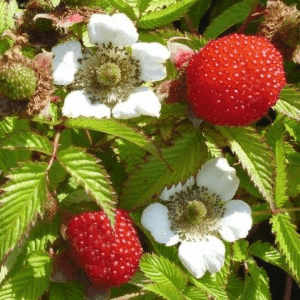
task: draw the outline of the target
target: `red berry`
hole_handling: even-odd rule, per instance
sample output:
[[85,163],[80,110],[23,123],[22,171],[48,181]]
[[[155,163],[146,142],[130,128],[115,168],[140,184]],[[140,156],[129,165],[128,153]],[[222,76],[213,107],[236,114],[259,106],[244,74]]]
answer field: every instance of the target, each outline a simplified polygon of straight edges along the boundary
[[255,36],[247,36],[240,34],[233,34],[210,42],[198,53],[191,59],[187,67],[186,79],[187,87],[187,98],[191,103],[195,112],[200,118],[217,125],[240,126],[249,124],[263,117],[267,110],[276,103],[280,92],[286,83],[282,57],[278,51],[266,38]]
[[142,249],[136,231],[130,218],[128,212],[118,209],[116,213],[116,224],[114,228],[111,227],[108,219],[105,215],[103,211],[95,212],[87,212],[73,217],[68,224],[67,235],[70,241],[71,254],[76,260],[79,265],[84,269],[95,287],[106,287],[117,286],[130,280],[137,270],[142,253]]

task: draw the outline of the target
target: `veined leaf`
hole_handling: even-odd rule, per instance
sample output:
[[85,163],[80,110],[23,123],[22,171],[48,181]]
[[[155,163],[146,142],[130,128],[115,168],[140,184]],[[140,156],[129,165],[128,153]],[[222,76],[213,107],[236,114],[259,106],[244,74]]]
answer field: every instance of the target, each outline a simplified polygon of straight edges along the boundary
[[279,112],[288,116],[289,117],[298,121],[300,121],[300,92],[291,86],[285,86],[282,90],[280,96],[280,100],[278,100],[274,108]]
[[252,9],[252,5],[258,0],[244,0],[242,1],[237,3],[232,6],[219,15],[218,17],[213,20],[204,33],[205,37],[214,39],[216,38],[222,33],[232,26],[243,21],[243,20],[247,18],[250,13]]
[[38,300],[41,295],[47,290],[49,284],[50,276],[51,265],[49,256],[45,254],[32,253],[26,260],[23,268],[14,276],[10,278],[1,286],[0,291],[0,300]]
[[144,290],[150,291],[158,295],[167,300],[182,300],[183,298],[182,293],[177,290],[173,285],[166,283],[155,283],[157,284],[152,284],[144,286]]
[[40,163],[27,163],[12,172],[9,176],[11,180],[6,185],[3,189],[5,191],[0,200],[3,204],[0,209],[0,261],[8,251],[16,245],[22,234],[23,234],[27,231],[30,224],[36,220],[37,214],[42,213],[43,205],[47,199],[45,178],[47,165]]
[[7,173],[13,168],[17,167],[19,162],[23,161],[29,157],[30,153],[29,151],[25,150],[13,151],[2,149],[0,149],[0,172]]
[[0,0],[0,17],[1,15],[0,22],[0,35],[6,29],[11,29],[14,25],[14,17],[13,19],[14,14],[18,11],[18,5],[16,0],[4,1],[6,0]]
[[45,137],[32,132],[26,131],[19,131],[11,134],[5,138],[0,142],[0,148],[13,150],[24,149],[41,152],[46,154],[51,155],[53,151],[53,147],[50,141]]
[[228,127],[218,127],[223,136],[228,139],[228,142],[232,150],[237,156],[244,169],[246,169],[252,181],[258,188],[261,193],[269,203],[272,208],[274,207],[273,194],[273,190],[272,186],[274,169],[273,164],[273,155],[267,144],[262,137],[257,134],[254,129],[247,127],[234,128]]
[[197,0],[183,0],[181,1],[176,3],[169,6],[165,9],[159,11],[155,11],[146,14],[139,20],[138,25],[139,28],[147,29],[151,29],[157,27],[162,26],[168,23],[178,19],[184,15],[188,10],[196,1]]
[[268,276],[264,269],[258,267],[254,261],[249,259],[248,264],[248,268],[250,275],[246,276],[245,284],[243,292],[239,298],[239,300],[258,300],[256,299],[265,300],[270,300],[271,298],[269,288]]
[[210,275],[206,274],[202,277],[203,278],[197,279],[190,275],[189,279],[196,287],[200,289],[206,293],[210,296],[213,296],[215,299],[220,300],[225,300],[229,299],[225,291],[220,285],[218,282],[213,279]]
[[110,182],[109,177],[104,168],[100,167],[95,158],[89,154],[83,149],[72,147],[74,148],[69,148],[59,151],[57,155],[57,159],[66,170],[84,187],[88,194],[92,196],[96,201],[98,205],[102,208],[109,218],[112,225],[114,224],[114,215],[116,203],[116,195]]
[[148,7],[152,1],[153,0],[139,0],[137,1],[138,5],[138,8],[140,13],[143,13]]
[[109,0],[109,3],[116,8],[121,12],[125,14],[130,18],[133,20],[136,20],[137,18],[132,7],[126,2],[128,1],[120,0]]
[[80,283],[76,282],[63,283],[51,282],[50,285],[50,295],[49,300],[81,300],[85,299],[85,294],[83,286]]
[[285,131],[282,118],[279,118],[269,129],[266,135],[269,143],[272,147],[275,154],[276,171],[275,188],[275,201],[276,207],[281,208],[287,203],[289,199],[287,195],[287,183],[286,162],[284,148],[284,133]]
[[104,119],[102,120],[98,120],[91,118],[77,118],[75,119],[68,119],[65,124],[66,126],[76,128],[80,128],[99,131],[113,135],[129,141],[144,149],[152,154],[161,158],[161,156],[157,148],[142,134],[129,127],[126,125],[114,120],[108,120]]
[[162,256],[152,255],[148,254],[144,254],[140,262],[140,266],[141,270],[145,273],[145,275],[155,282],[158,283],[173,285],[175,289],[182,291],[186,286],[188,277],[183,273],[179,267],[172,263],[167,259]]
[[300,251],[299,253],[300,245],[300,236],[296,231],[296,227],[293,223],[292,225],[290,217],[287,213],[285,214],[277,214],[273,216],[270,220],[272,226],[272,230],[274,234],[275,232],[276,238],[276,242],[281,252],[285,255],[287,263],[289,266],[293,274],[298,281],[300,280]]
[[170,165],[174,172],[172,172],[162,163],[156,157],[151,157],[149,162],[145,163],[141,167],[129,180],[123,192],[123,196],[121,200],[121,206],[128,209],[132,208],[139,205],[143,205],[146,200],[150,199],[153,195],[161,192],[165,186],[170,186],[173,184],[186,181],[191,175],[195,175],[203,163],[207,155],[207,149],[202,135],[196,132],[192,132],[177,140],[174,146],[163,150],[163,156]]
[[227,291],[229,299],[230,300],[236,300],[242,294],[243,290],[243,283],[244,283],[240,278],[239,276],[234,273],[233,273],[228,277]]
[[207,300],[207,297],[205,293],[199,289],[193,286],[189,287],[187,289],[183,291],[184,299],[187,300]]
[[7,117],[0,121],[0,137],[1,139],[7,135],[13,132],[24,131],[29,129],[29,124],[28,120],[23,119],[19,119],[16,117]]
[[[284,121],[284,125],[289,134],[294,138],[296,142],[300,143],[300,123],[295,120],[291,119],[285,119]],[[300,98],[300,95],[299,96]]]

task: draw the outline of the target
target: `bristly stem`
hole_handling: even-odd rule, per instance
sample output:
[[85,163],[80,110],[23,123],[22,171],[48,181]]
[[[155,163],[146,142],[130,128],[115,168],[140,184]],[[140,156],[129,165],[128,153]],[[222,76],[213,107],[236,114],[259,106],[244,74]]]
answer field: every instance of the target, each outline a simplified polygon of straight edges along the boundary
[[54,137],[53,144],[53,150],[52,155],[48,164],[47,171],[46,169],[47,175],[48,178],[48,173],[56,158],[57,153],[59,145],[60,136],[61,128],[59,127],[58,126],[57,131]]
[[295,212],[300,211],[300,207],[295,207],[291,208],[277,209],[272,210],[256,211],[252,212],[253,217],[254,216],[263,215],[269,215],[267,214],[271,215],[279,213],[288,212]]

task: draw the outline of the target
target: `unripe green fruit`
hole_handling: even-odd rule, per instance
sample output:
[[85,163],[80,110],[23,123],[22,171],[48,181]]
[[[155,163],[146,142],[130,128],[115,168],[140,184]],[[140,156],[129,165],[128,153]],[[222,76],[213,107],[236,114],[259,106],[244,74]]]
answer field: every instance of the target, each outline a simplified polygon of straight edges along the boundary
[[12,65],[5,65],[0,67],[0,92],[5,96],[13,100],[22,101],[28,101],[35,92],[37,83],[37,78],[34,71],[30,68],[20,63],[16,63]]

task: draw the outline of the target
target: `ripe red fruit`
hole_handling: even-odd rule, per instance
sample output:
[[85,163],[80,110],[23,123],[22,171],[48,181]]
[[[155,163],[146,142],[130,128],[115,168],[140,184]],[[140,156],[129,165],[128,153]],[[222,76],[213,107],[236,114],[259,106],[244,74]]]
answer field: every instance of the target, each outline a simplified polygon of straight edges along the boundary
[[187,67],[186,73],[187,95],[188,100],[192,105],[194,111],[200,118],[217,125],[240,126],[246,125],[255,121],[264,116],[268,109],[275,104],[279,96],[280,91],[286,85],[283,63],[281,54],[276,49],[266,38],[255,36],[246,36],[242,34],[233,34],[210,42],[198,53],[191,59]]
[[128,212],[118,209],[116,213],[116,224],[114,228],[111,227],[108,220],[103,211],[95,212],[87,212],[73,217],[68,224],[67,235],[70,241],[71,255],[86,272],[92,283],[95,287],[106,287],[117,286],[130,280],[137,270],[142,253],[142,249],[136,231],[130,218]]

